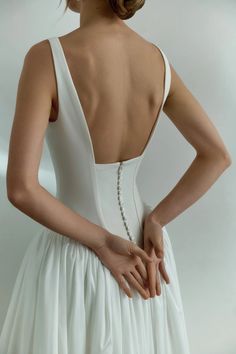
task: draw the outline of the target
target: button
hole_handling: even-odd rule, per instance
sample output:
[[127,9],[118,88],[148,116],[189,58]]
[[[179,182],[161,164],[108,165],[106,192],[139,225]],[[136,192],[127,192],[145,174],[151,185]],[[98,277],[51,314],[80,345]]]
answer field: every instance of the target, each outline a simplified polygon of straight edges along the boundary
[[122,219],[128,236],[130,240],[130,241],[135,242],[135,241],[134,237],[130,233],[126,218],[125,214],[123,201],[121,195],[122,195],[121,188],[121,171],[123,167],[123,162],[120,162],[119,166],[118,167],[118,171],[117,186],[117,190],[118,202],[121,214]]

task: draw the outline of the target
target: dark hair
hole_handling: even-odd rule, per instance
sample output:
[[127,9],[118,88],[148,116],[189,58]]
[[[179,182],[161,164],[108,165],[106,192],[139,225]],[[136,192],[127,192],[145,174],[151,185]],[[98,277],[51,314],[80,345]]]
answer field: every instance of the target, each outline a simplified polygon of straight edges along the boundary
[[[145,2],[145,0],[108,0],[110,5],[112,9],[116,14],[119,18],[123,19],[123,20],[131,18],[136,12],[138,10],[142,8]],[[65,12],[69,6],[70,8],[70,3],[75,0],[66,0],[66,3]]]

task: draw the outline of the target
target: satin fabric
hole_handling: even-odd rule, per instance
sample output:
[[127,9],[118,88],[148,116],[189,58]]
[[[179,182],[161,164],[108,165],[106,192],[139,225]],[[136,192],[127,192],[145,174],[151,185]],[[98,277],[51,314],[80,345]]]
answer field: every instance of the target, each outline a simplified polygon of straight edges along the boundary
[[[189,347],[183,308],[176,267],[172,247],[166,228],[163,228],[164,240],[164,260],[171,284],[166,284],[161,277],[161,295],[144,300],[137,291],[133,291],[133,297],[129,298],[119,286],[116,280],[92,250],[76,241],[53,231],[43,226],[39,233],[33,236],[19,269],[0,337],[0,354],[189,354]],[[46,139],[54,167],[57,185],[56,197],[69,207],[91,221],[124,238],[128,238],[117,200],[117,174],[120,163],[96,164],[92,142],[80,100],[76,92],[63,49],[57,36],[48,39],[51,48],[57,83],[59,105],[58,120],[47,126]],[[138,244],[142,246],[142,228],[144,217],[154,207],[145,203],[142,199],[137,186],[136,179],[140,164],[145,154],[146,149],[153,137],[154,128],[141,156],[123,161],[121,181],[121,193],[126,217],[130,231]],[[162,109],[170,88],[171,70],[166,56],[160,48],[165,64],[165,78]]]

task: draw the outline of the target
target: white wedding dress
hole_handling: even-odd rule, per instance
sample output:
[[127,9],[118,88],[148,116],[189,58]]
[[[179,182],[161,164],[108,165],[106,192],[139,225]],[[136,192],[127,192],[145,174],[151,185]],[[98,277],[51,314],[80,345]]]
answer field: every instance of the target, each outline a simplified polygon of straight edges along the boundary
[[[43,226],[40,232],[33,236],[24,257],[17,276],[0,337],[0,354],[190,354],[181,297],[172,247],[166,228],[164,226],[164,257],[166,268],[170,278],[170,284],[166,284],[161,277],[161,295],[144,300],[138,292],[133,291],[133,297],[129,298],[119,286],[115,278],[91,249],[68,237],[57,233]],[[55,170],[57,189],[56,197],[66,205],[91,221],[128,240],[128,237],[118,202],[117,189],[117,179],[120,162],[101,164],[95,163],[92,141],[79,97],[75,88],[62,46],[58,37],[48,38],[52,51],[58,88],[59,110],[58,119],[47,127],[46,138]],[[138,157],[123,161],[121,170],[120,189],[124,211],[130,233],[140,246],[142,243],[142,225],[144,217],[152,208],[141,199],[136,182],[136,177],[147,147],[151,143],[158,116],[143,153]],[[163,51],[159,47],[165,62],[165,78],[164,95],[161,111],[169,91],[171,73],[169,63]]]

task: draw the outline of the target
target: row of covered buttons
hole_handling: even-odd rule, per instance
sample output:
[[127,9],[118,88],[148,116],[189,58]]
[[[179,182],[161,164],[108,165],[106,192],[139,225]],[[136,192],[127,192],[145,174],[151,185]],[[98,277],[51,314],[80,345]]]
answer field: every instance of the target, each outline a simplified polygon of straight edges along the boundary
[[118,168],[117,186],[117,189],[118,201],[121,213],[122,219],[124,223],[125,228],[128,236],[130,240],[130,241],[135,242],[135,240],[130,231],[129,228],[125,214],[124,210],[122,197],[121,194],[121,173],[123,166],[123,161],[121,161]]

